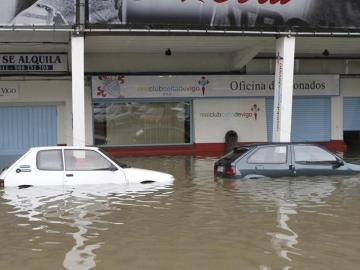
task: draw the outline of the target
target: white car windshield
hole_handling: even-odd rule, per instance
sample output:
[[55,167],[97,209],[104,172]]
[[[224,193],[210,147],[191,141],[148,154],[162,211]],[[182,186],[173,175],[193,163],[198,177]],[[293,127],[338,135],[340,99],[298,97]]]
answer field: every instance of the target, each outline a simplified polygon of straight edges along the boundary
[[122,168],[130,168],[131,166],[122,162],[119,161],[114,157],[108,153],[101,149],[98,150],[102,153],[118,165]]

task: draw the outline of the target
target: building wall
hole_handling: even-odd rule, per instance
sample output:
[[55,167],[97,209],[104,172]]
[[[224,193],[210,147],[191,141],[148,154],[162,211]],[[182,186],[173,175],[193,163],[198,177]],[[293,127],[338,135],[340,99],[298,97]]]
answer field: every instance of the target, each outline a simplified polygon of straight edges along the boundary
[[[24,106],[29,105],[33,106],[42,105],[55,105],[57,108],[57,133],[58,144],[63,144],[72,145],[72,113],[71,82],[70,78],[55,79],[53,78],[35,78],[37,79],[26,77],[14,77],[12,78],[8,78],[6,81],[14,82],[18,84],[19,90],[19,96],[13,99],[0,99],[0,106]],[[86,136],[87,144],[92,144],[92,116],[90,91],[86,91]],[[0,82],[1,86],[1,81],[5,81],[3,78]]]
[[342,96],[360,96],[360,77],[350,77],[348,78],[342,78],[340,82],[340,87]]
[[[239,136],[239,142],[263,142],[267,140],[265,104],[265,98],[241,98],[239,99],[216,99],[194,100],[193,114],[194,120],[194,131],[193,138],[195,144],[219,143],[224,142],[226,132],[229,130],[235,130]],[[331,141],[343,141],[343,96],[360,96],[360,90],[358,86],[360,83],[360,78],[354,77],[340,77],[340,96],[335,96],[331,97]],[[200,113],[223,113],[235,112],[242,113],[247,112],[254,102],[263,110],[259,112],[257,121],[254,121],[253,116],[240,120],[233,117],[232,119],[221,117],[218,120],[223,123],[214,124],[217,126],[212,128],[209,124],[211,121],[200,117]],[[87,136],[92,139],[92,123],[88,116],[92,114],[91,107],[87,106]],[[266,71],[271,72],[271,61],[267,71],[262,64],[256,63],[260,67],[258,73],[254,70],[253,74],[267,74]],[[332,73],[337,75],[341,66],[336,67],[333,72],[322,72],[326,74]],[[311,74],[318,74],[321,72],[308,73]],[[225,101],[227,106],[223,105]],[[212,118],[212,126],[214,122]],[[91,130],[89,135],[88,130]],[[326,67],[326,65],[321,66]]]
[[212,54],[208,53],[191,54],[179,53],[180,54],[175,53],[171,56],[166,56],[163,54],[139,53],[116,54],[112,53],[103,53],[99,54],[85,54],[85,66],[86,72],[123,73],[146,73],[169,72],[185,72],[189,73],[194,72],[199,72],[203,73],[212,72],[230,72],[230,55],[223,53]]
[[[231,99],[202,99],[194,100],[194,139],[195,143],[217,143],[224,142],[226,131],[234,130],[238,135],[238,140],[241,142],[265,142],[267,138],[265,104],[265,98],[233,98]],[[254,104],[256,104],[256,108],[260,109],[255,113],[250,109],[253,108]]]
[[[231,59],[229,54],[174,54],[170,57],[162,54],[147,54],[86,54],[86,68],[87,72],[145,73],[174,72],[174,73],[183,72],[189,73],[194,72],[230,72],[230,65]],[[353,74],[360,71],[359,61],[355,60],[328,59],[297,59],[295,62],[295,74]],[[336,96],[331,98],[331,117],[332,121],[331,130],[331,136],[332,140],[343,140],[343,100],[342,96]],[[271,59],[254,59],[246,65],[246,74],[273,74],[275,69],[275,61]],[[359,79],[354,77],[350,78],[341,78],[340,83],[340,87],[342,95],[360,95],[357,86]],[[207,138],[210,134],[203,134],[200,130],[201,125],[196,122],[194,138],[195,142],[203,142],[207,140],[220,142],[224,139],[219,136],[223,136],[226,128],[225,125],[224,130],[216,131],[211,138]],[[265,138],[254,136],[252,141],[265,141],[266,139],[266,131],[261,130]],[[249,137],[246,132],[239,127],[239,132],[245,141]],[[194,102],[194,114],[196,118],[198,102]],[[261,103],[264,103],[264,99],[259,99]]]
[[[147,54],[86,54],[86,72],[94,72],[105,73],[112,72],[120,73],[124,72],[133,73],[151,72],[155,74],[161,72],[183,72],[190,73],[201,72],[205,73],[216,72],[230,72],[229,58],[227,54],[204,54],[190,55],[184,54],[168,57],[163,55]],[[31,105],[56,105],[58,112],[58,144],[72,145],[72,129],[71,78],[3,77],[0,81],[13,81],[19,84],[20,92],[19,97],[13,100],[5,99],[0,100],[0,106]],[[350,77],[342,77],[340,81],[341,96],[331,97],[331,109],[332,127],[331,136],[332,140],[343,140],[343,96],[360,96],[360,77],[354,76]],[[359,60],[315,60],[297,60],[295,70],[297,74],[352,74],[360,71]],[[250,129],[243,129],[240,125],[234,129],[239,132],[239,141],[266,141],[266,119],[259,112],[258,124]],[[232,122],[227,120],[230,125],[224,126],[212,133],[204,133],[201,122],[196,123],[194,138],[195,143],[224,141],[225,132],[233,126]],[[255,59],[246,66],[247,74],[274,74],[274,61],[270,59]],[[86,105],[86,144],[93,145],[92,103],[90,83],[85,83]],[[229,108],[237,108],[241,110],[254,101],[252,100],[243,101],[234,99],[229,101]],[[205,108],[201,104],[206,101],[196,101],[194,105],[194,117],[200,108]],[[218,108],[215,100],[207,100],[209,107]],[[255,100],[261,107],[265,108],[263,97]],[[247,101],[249,104],[244,105]]]
[[332,139],[335,140],[343,140],[343,97],[356,97],[360,96],[360,77],[343,77],[340,81],[340,96],[331,98],[332,110]]

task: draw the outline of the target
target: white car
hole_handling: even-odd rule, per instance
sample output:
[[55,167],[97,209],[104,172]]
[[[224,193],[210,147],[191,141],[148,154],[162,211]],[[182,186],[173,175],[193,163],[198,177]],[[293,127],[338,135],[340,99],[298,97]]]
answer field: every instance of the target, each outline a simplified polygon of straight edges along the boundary
[[53,185],[78,185],[101,184],[151,184],[172,184],[175,178],[170,174],[149,170],[135,168],[131,168],[125,164],[118,162],[107,154],[96,147],[56,147],[36,147],[32,148],[8,168],[1,173],[0,178],[0,187],[7,187],[11,186],[20,187]]

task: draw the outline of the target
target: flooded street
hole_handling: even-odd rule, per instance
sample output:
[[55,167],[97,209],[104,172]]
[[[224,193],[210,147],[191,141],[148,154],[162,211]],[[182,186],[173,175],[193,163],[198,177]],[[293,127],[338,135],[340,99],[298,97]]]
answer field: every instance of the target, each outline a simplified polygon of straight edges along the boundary
[[[66,190],[55,187],[48,187],[21,189],[6,189],[0,191],[0,269],[77,269],[178,270],[191,269],[202,270],[235,269],[281,270],[294,269],[360,269],[360,229],[360,176],[344,177],[291,178],[225,181],[213,182],[213,158],[177,157],[142,157],[121,159],[132,166],[153,169],[171,173],[176,177],[175,185],[156,188],[109,186],[84,187]],[[360,151],[345,155],[349,160],[360,162]]]

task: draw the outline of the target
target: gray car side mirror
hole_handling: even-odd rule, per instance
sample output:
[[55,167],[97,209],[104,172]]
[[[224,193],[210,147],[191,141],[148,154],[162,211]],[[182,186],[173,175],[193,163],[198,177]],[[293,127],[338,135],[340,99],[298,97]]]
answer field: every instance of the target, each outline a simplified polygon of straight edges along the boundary
[[338,168],[342,166],[344,166],[344,161],[339,159],[337,159],[333,166],[334,168]]

